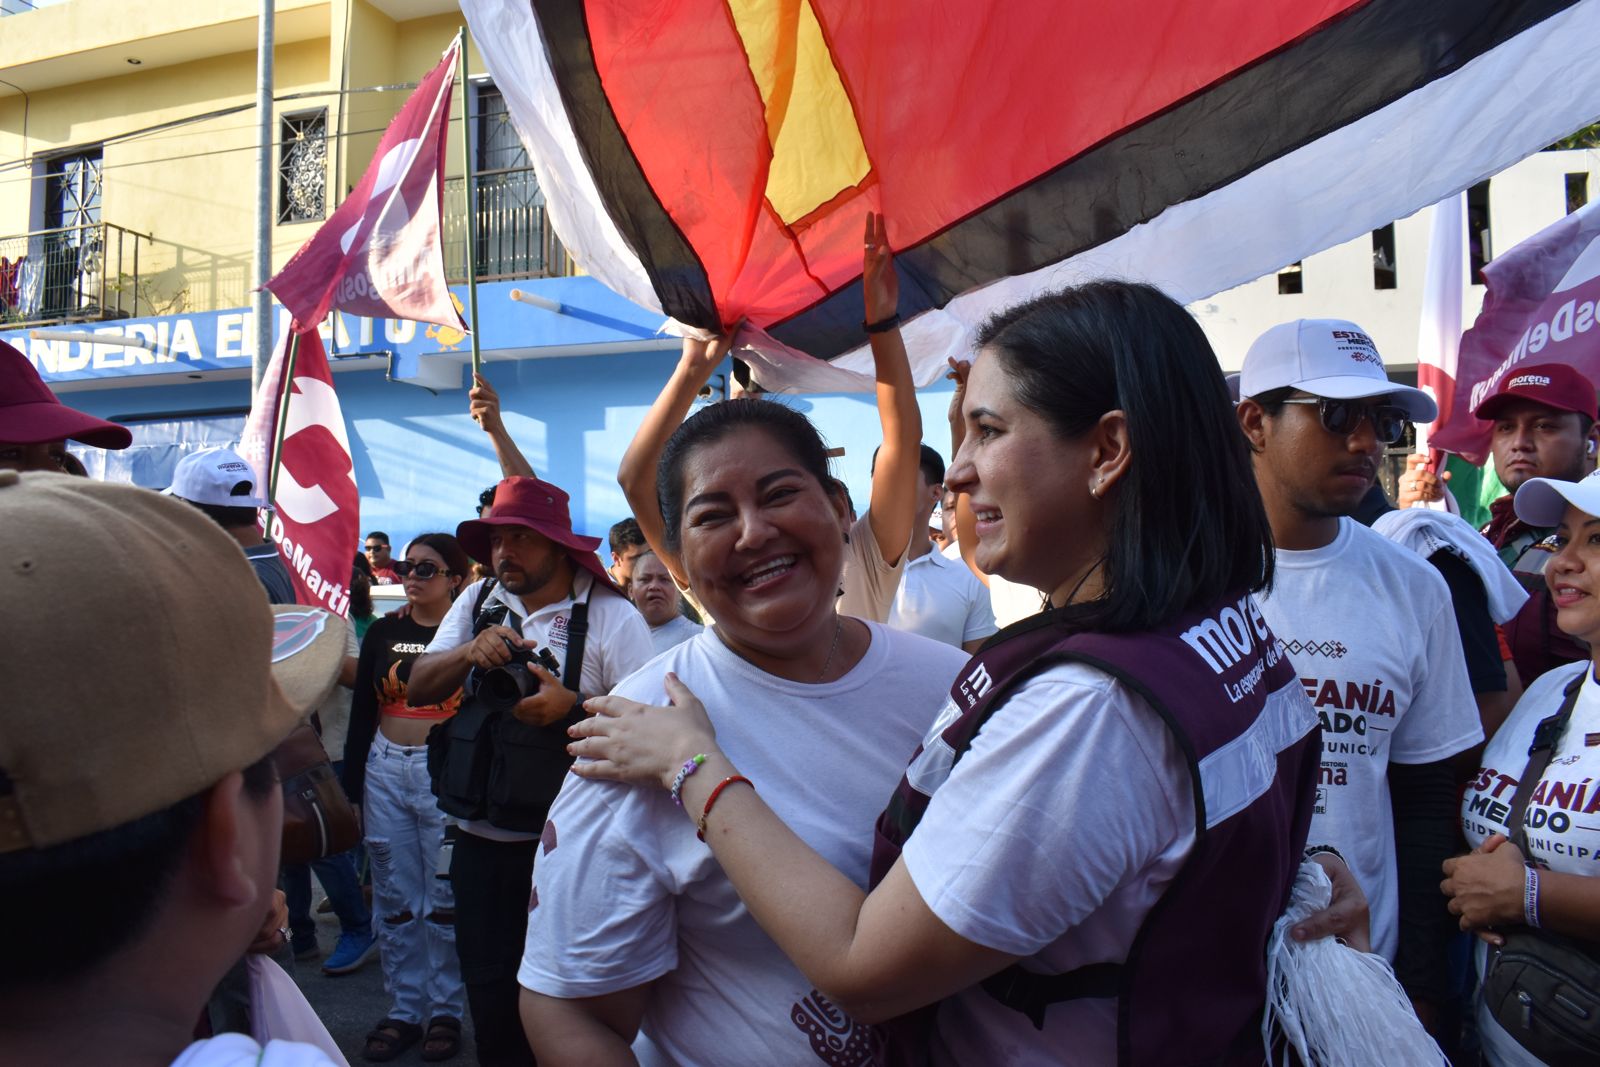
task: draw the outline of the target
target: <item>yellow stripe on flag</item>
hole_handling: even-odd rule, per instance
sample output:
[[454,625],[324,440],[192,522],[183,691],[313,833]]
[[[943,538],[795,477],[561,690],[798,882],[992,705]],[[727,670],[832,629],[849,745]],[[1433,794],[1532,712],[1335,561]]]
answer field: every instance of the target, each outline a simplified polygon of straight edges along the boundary
[[768,202],[787,225],[795,222],[867,176],[871,166],[851,104],[809,0],[727,0],[764,104],[772,158],[765,191]]

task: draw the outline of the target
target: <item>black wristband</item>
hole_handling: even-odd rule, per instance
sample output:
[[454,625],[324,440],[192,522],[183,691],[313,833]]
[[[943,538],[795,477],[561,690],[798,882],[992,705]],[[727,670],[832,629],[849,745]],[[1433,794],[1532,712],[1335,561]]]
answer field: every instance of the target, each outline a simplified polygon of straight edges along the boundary
[[1308,860],[1319,854],[1330,854],[1348,866],[1348,862],[1338,850],[1331,845],[1319,844],[1320,845],[1309,846],[1304,850],[1303,859]]
[[900,314],[896,313],[887,318],[874,322],[863,322],[863,330],[870,334],[887,332],[899,327],[901,323]]

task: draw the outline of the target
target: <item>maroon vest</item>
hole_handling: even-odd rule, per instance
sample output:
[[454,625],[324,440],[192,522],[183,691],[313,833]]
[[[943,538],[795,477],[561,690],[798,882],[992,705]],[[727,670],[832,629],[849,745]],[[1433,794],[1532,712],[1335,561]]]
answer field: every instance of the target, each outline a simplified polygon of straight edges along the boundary
[[[1242,594],[1187,614],[1152,633],[1104,634],[1075,630],[1061,612],[1048,612],[1002,631],[973,658],[951,690],[956,717],[939,735],[943,744],[920,750],[876,827],[871,884],[886,876],[932,799],[912,786],[912,779],[936,789],[988,719],[1022,683],[1051,666],[1075,660],[1104,671],[1141,696],[1170,730],[1189,768],[1185,779],[1170,786],[1191,791],[1196,817],[1195,844],[1176,877],[1145,918],[1126,961],[1087,966],[1064,975],[1043,975],[1015,965],[984,982],[986,991],[1042,1027],[1051,1002],[1087,997],[1117,998],[1119,1064],[1133,1066],[1263,1061],[1258,1021],[1265,998],[1266,946],[1273,924],[1286,905],[1312,815],[1320,757],[1320,731],[1285,651],[1250,596]],[[883,1063],[923,1063],[934,1010],[926,1010],[885,1025]],[[1256,759],[1238,759],[1248,749]]]

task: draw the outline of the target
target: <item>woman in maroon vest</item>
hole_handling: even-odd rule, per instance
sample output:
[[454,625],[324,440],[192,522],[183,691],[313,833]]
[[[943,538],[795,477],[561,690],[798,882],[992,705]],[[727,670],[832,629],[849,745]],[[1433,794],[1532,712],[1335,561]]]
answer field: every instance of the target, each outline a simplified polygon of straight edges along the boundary
[[[1185,309],[1149,286],[1104,281],[1033,300],[986,323],[963,402],[966,437],[946,477],[977,513],[978,566],[1049,594],[1049,610],[1002,631],[966,666],[879,824],[871,893],[863,893],[791,834],[725,757],[695,696],[669,677],[672,709],[646,708],[612,697],[589,702],[596,716],[574,728],[577,773],[669,787],[686,759],[705,755],[700,771],[682,783],[683,806],[756,919],[819,989],[859,1021],[888,1020],[937,1005],[893,1027],[885,1057],[905,1062],[1043,1064],[1260,1062],[1265,943],[1299,864],[1315,794],[1319,746],[1314,714],[1251,595],[1271,581],[1271,535],[1214,353]],[[1338,897],[1331,923],[1364,906]]]

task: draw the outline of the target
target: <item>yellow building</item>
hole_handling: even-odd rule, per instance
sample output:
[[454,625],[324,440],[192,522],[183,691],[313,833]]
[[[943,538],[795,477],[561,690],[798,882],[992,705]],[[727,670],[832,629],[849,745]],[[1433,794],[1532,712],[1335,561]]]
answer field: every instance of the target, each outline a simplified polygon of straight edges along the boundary
[[[34,9],[24,0],[0,0],[0,83],[0,326],[200,312],[248,305],[256,219],[256,47],[259,0],[213,0],[193,5],[160,0],[72,0]],[[278,268],[309,236],[362,174],[382,132],[418,78],[436,63],[463,20],[453,0],[276,0],[273,260]],[[479,278],[568,273],[546,225],[530,167],[491,84],[474,80],[472,102],[480,206]],[[445,250],[452,280],[465,278],[460,96],[453,103]]]

